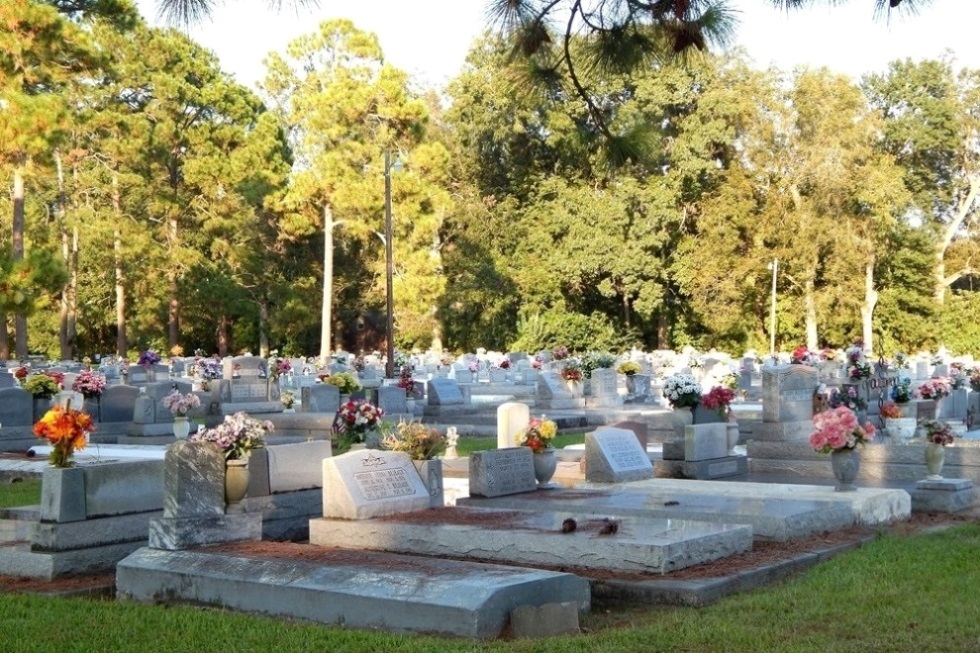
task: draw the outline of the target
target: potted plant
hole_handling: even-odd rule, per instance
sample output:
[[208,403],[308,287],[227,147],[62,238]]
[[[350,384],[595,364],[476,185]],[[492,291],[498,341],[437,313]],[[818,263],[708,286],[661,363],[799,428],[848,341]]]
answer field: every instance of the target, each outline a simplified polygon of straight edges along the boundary
[[343,453],[358,445],[364,444],[373,448],[380,446],[380,437],[375,431],[384,416],[384,411],[378,407],[366,401],[346,401],[339,408],[335,416],[332,428],[332,435],[333,449],[336,454]]
[[160,355],[154,349],[148,349],[141,352],[138,358],[137,364],[142,366],[147,367],[160,363],[161,359]]
[[936,405],[935,415],[938,418],[941,414],[942,399],[950,395],[951,389],[948,380],[944,377],[940,377],[927,380],[914,391],[914,395],[920,398],[934,401]]
[[283,390],[280,396],[280,400],[285,412],[289,412],[290,413],[294,412],[295,394],[290,390]]
[[562,378],[568,383],[574,395],[580,387],[575,384],[579,384],[583,381],[584,375],[580,363],[575,359],[567,359],[563,365],[560,374]]
[[198,396],[192,393],[182,394],[175,388],[171,393],[164,397],[163,402],[164,407],[170,411],[174,418],[173,432],[176,438],[180,440],[187,438],[190,430],[190,426],[187,415],[191,410],[200,406],[200,400]]
[[557,463],[551,443],[557,433],[557,426],[555,422],[542,417],[531,419],[526,427],[515,434],[515,441],[518,446],[528,446],[534,454],[534,462],[535,476],[540,488],[549,487],[549,482],[557,467]]
[[87,437],[95,428],[89,415],[83,411],[72,409],[70,400],[64,407],[56,406],[47,411],[44,415],[33,427],[33,432],[36,437],[48,440],[52,448],[48,460],[53,467],[66,468],[74,466],[73,453],[85,447],[87,443]]
[[617,367],[617,372],[626,376],[631,377],[637,373],[641,372],[642,368],[640,364],[634,361],[625,361]]
[[265,437],[274,430],[273,424],[268,421],[255,419],[240,411],[232,415],[226,415],[223,422],[213,428],[198,432],[189,441],[212,443],[220,449],[226,459],[225,490],[226,504],[233,505],[241,501],[247,493],[249,478],[248,459],[252,451],[264,446]]
[[106,386],[106,382],[100,375],[88,370],[84,370],[77,375],[72,385],[72,390],[81,394],[87,399],[99,399]]
[[203,358],[197,362],[196,372],[201,381],[201,389],[204,391],[209,391],[211,382],[221,378],[223,374],[221,361],[213,358]]
[[859,381],[863,379],[868,378],[872,375],[872,369],[870,364],[866,359],[863,348],[860,344],[856,343],[852,347],[848,348],[845,353],[847,361],[847,372],[848,378],[852,381]]
[[945,454],[945,447],[954,444],[955,436],[951,428],[947,423],[937,420],[927,420],[922,421],[920,425],[926,442],[925,461],[928,473],[927,480],[942,480],[941,472],[944,464]]
[[813,416],[815,432],[810,435],[809,442],[812,448],[819,453],[830,453],[832,470],[837,483],[835,491],[853,491],[857,489],[852,483],[857,477],[860,462],[856,450],[857,446],[866,444],[874,436],[875,428],[871,423],[860,424],[855,413],[846,406],[839,406]]
[[325,378],[325,383],[336,386],[339,390],[339,394],[348,396],[362,388],[361,384],[350,372],[339,372],[330,375]]
[[886,432],[898,443],[905,443],[914,436],[917,424],[916,419],[912,417],[906,417],[901,406],[893,401],[888,401],[881,405],[880,414],[883,419]]
[[382,448],[386,450],[403,452],[409,455],[430,493],[430,507],[440,507],[444,506],[443,487],[443,473],[441,460],[435,459],[445,453],[448,444],[447,437],[435,429],[429,428],[419,422],[411,421],[399,423],[395,428],[388,431],[381,442]]
[[[716,386],[707,393],[702,396],[699,405],[695,410],[699,411],[703,410],[710,411],[721,421],[727,421],[731,403],[735,397],[734,391],[728,388],[721,386]],[[702,416],[696,413],[695,418],[695,423],[704,423],[706,421],[698,418]]]
[[62,374],[42,373],[29,373],[21,382],[22,388],[33,396],[33,419],[36,422],[52,408],[52,399],[61,389]]
[[678,438],[683,438],[686,426],[694,423],[693,409],[701,402],[701,385],[691,374],[683,373],[675,373],[664,380],[663,395],[674,410],[673,418],[675,433]]

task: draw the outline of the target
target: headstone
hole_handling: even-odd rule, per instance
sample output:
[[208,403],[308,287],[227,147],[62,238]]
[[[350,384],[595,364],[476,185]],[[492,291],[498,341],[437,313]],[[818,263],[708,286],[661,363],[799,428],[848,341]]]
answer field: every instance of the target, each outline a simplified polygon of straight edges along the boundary
[[626,382],[630,402],[635,403],[646,403],[651,397],[651,376],[647,374],[637,373],[627,377]]
[[592,433],[587,433],[585,439],[585,452],[586,480],[590,482],[615,483],[650,479],[653,475],[653,466],[646,452],[640,445],[633,432],[625,429],[603,427]]
[[612,428],[628,430],[632,432],[643,450],[646,451],[648,444],[648,425],[644,422],[627,420],[611,424]]
[[165,382],[161,383],[152,383],[146,386],[143,395],[153,403],[153,416],[152,420],[145,423],[165,423],[174,421],[174,417],[170,410],[165,407],[163,403],[166,397],[176,390],[178,393],[185,394],[191,392],[192,384],[185,382]]
[[260,378],[264,379],[268,374],[267,362],[263,357],[249,356],[240,356],[236,357],[222,359],[223,379],[251,379],[255,380]]
[[915,364],[915,379],[920,381],[929,378],[929,366],[927,362],[923,361],[917,361]]
[[616,371],[611,368],[601,368],[593,370],[591,377],[591,388],[592,396],[597,404],[602,407],[612,407],[622,404],[622,400],[619,395],[617,385],[618,377]]
[[499,368],[493,368],[489,373],[489,379],[490,383],[501,384],[506,383],[507,379],[507,371]]
[[564,381],[557,372],[543,372],[538,375],[536,398],[536,407],[544,409],[571,409],[578,408],[578,404]]
[[339,409],[340,403],[340,397],[339,388],[333,384],[321,383],[301,388],[301,397],[303,412],[310,413],[319,413],[334,414]]
[[123,422],[133,422],[135,404],[140,394],[139,389],[131,386],[123,385],[105,387],[102,394],[100,412],[102,423]]
[[710,423],[685,426],[684,455],[685,461],[698,461],[722,458],[728,456],[727,431],[727,423]]
[[397,386],[384,386],[377,389],[377,405],[383,410],[386,415],[408,414],[406,400],[406,394],[405,390]]
[[535,491],[537,487],[534,472],[533,452],[527,447],[514,447],[511,448],[472,453],[469,458],[469,492],[471,496],[491,497]]
[[0,426],[33,426],[33,395],[19,387],[0,389]]
[[126,376],[128,384],[133,385],[144,385],[150,382],[150,372],[145,366],[137,365],[131,365],[127,368],[127,372]]
[[0,389],[3,389],[17,387],[17,383],[12,374],[4,372],[0,372]]
[[463,396],[456,382],[449,379],[436,378],[438,379],[432,379],[427,382],[427,388],[428,404],[436,406],[464,405],[464,401]]
[[429,492],[408,455],[401,452],[366,450],[358,450],[323,460],[323,517],[328,518],[360,520],[426,509],[429,505]]
[[528,426],[530,415],[529,407],[525,404],[517,402],[507,402],[500,405],[497,409],[497,446],[499,450],[516,446],[515,436],[518,431]]
[[167,519],[210,517],[224,516],[224,485],[225,463],[223,453],[210,443],[185,441],[179,441],[168,447],[164,460],[164,497],[163,516]]
[[817,370],[804,365],[784,365],[763,371],[763,422],[782,422],[811,420],[813,415],[813,396],[817,386]]

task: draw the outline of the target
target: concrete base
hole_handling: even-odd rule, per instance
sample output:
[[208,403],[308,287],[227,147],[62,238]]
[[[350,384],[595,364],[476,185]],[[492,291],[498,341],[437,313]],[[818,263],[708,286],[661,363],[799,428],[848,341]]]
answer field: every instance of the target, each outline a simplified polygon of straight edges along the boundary
[[29,543],[23,543],[0,545],[0,575],[18,576],[51,580],[59,577],[80,575],[110,571],[115,568],[119,561],[146,544],[145,540],[75,550],[48,552],[31,551]]
[[[673,520],[620,517],[615,520],[617,530],[604,535],[600,530],[610,522],[578,512],[523,512],[452,508],[439,510],[443,523],[433,522],[432,511],[426,511],[425,518],[413,523],[411,514],[392,518],[357,521],[317,519],[310,521],[310,542],[315,545],[354,549],[369,549],[436,556],[461,557],[491,562],[647,573],[665,573],[751,549],[752,535],[750,527]],[[569,519],[576,520],[576,530],[562,533],[563,523]]]
[[587,580],[568,574],[473,563],[383,554],[340,552],[323,552],[316,563],[290,558],[273,559],[191,551],[163,551],[143,548],[124,559],[117,568],[117,597],[149,602],[187,602],[351,627],[493,639],[502,633],[513,610],[521,606],[571,602],[586,612],[590,606],[590,593]]
[[221,415],[231,415],[240,412],[245,412],[251,415],[261,413],[282,413],[283,407],[280,401],[254,402],[244,402],[234,403],[225,401],[220,404]]
[[912,505],[912,510],[916,512],[941,512],[952,513],[969,509],[975,506],[977,502],[976,493],[972,482],[968,479],[943,479],[939,480],[923,480],[916,483],[915,489],[911,491]]
[[300,541],[309,539],[309,520],[323,515],[322,490],[318,488],[256,497],[246,497],[240,504],[246,513],[255,513],[260,515],[262,519],[261,529],[262,539],[281,541]]
[[722,458],[698,461],[688,461],[660,460],[655,462],[655,476],[659,478],[680,478],[698,480],[708,480],[743,475],[748,473],[748,462],[746,456],[727,456]]
[[767,441],[774,441],[807,442],[810,435],[814,430],[813,424],[811,420],[804,421],[782,422],[771,423],[769,422],[762,422],[758,424],[754,430],[753,437],[758,440]]
[[187,549],[212,544],[245,541],[259,541],[262,536],[262,514],[237,513],[207,518],[163,518],[151,520],[149,526],[149,546],[156,549],[175,550]]

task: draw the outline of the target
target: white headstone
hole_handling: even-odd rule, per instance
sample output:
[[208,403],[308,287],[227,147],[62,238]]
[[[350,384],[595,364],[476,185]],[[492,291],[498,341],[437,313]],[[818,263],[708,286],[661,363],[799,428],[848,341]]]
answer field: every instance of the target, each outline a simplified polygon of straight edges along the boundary
[[516,446],[515,434],[528,425],[530,418],[529,407],[525,404],[517,402],[507,402],[500,405],[497,410],[497,446],[499,450]]
[[408,455],[401,452],[373,450],[357,450],[323,460],[323,517],[330,518],[359,520],[427,509],[429,505],[429,492]]
[[592,433],[586,434],[585,444],[586,480],[590,482],[613,483],[650,479],[653,475],[653,467],[648,455],[642,448],[634,432],[626,429],[603,427]]

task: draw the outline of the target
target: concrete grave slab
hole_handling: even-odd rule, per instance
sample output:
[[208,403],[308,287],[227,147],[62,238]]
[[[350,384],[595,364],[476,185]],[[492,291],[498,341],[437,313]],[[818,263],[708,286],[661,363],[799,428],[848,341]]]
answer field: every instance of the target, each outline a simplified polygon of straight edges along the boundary
[[[310,540],[311,544],[351,549],[368,549],[446,557],[463,557],[492,562],[526,565],[566,566],[590,570],[608,570],[644,573],[664,573],[749,550],[752,540],[751,527],[626,516],[613,519],[585,516],[576,512],[482,510],[456,507],[399,516],[365,521],[310,520]],[[576,528],[570,532],[563,532],[568,519],[575,519]],[[615,525],[615,532],[604,533],[611,525]]]
[[[235,610],[300,619],[355,628],[378,629],[394,632],[415,632],[488,639],[501,635],[512,611],[520,606],[572,602],[585,612],[591,607],[588,581],[569,574],[466,562],[363,552],[323,551],[315,563],[296,558],[250,557],[242,554],[195,551],[161,551],[144,548],[133,553],[118,565],[116,581],[118,598],[157,603],[164,596],[170,601],[219,606]],[[308,545],[283,545],[291,550]]]

